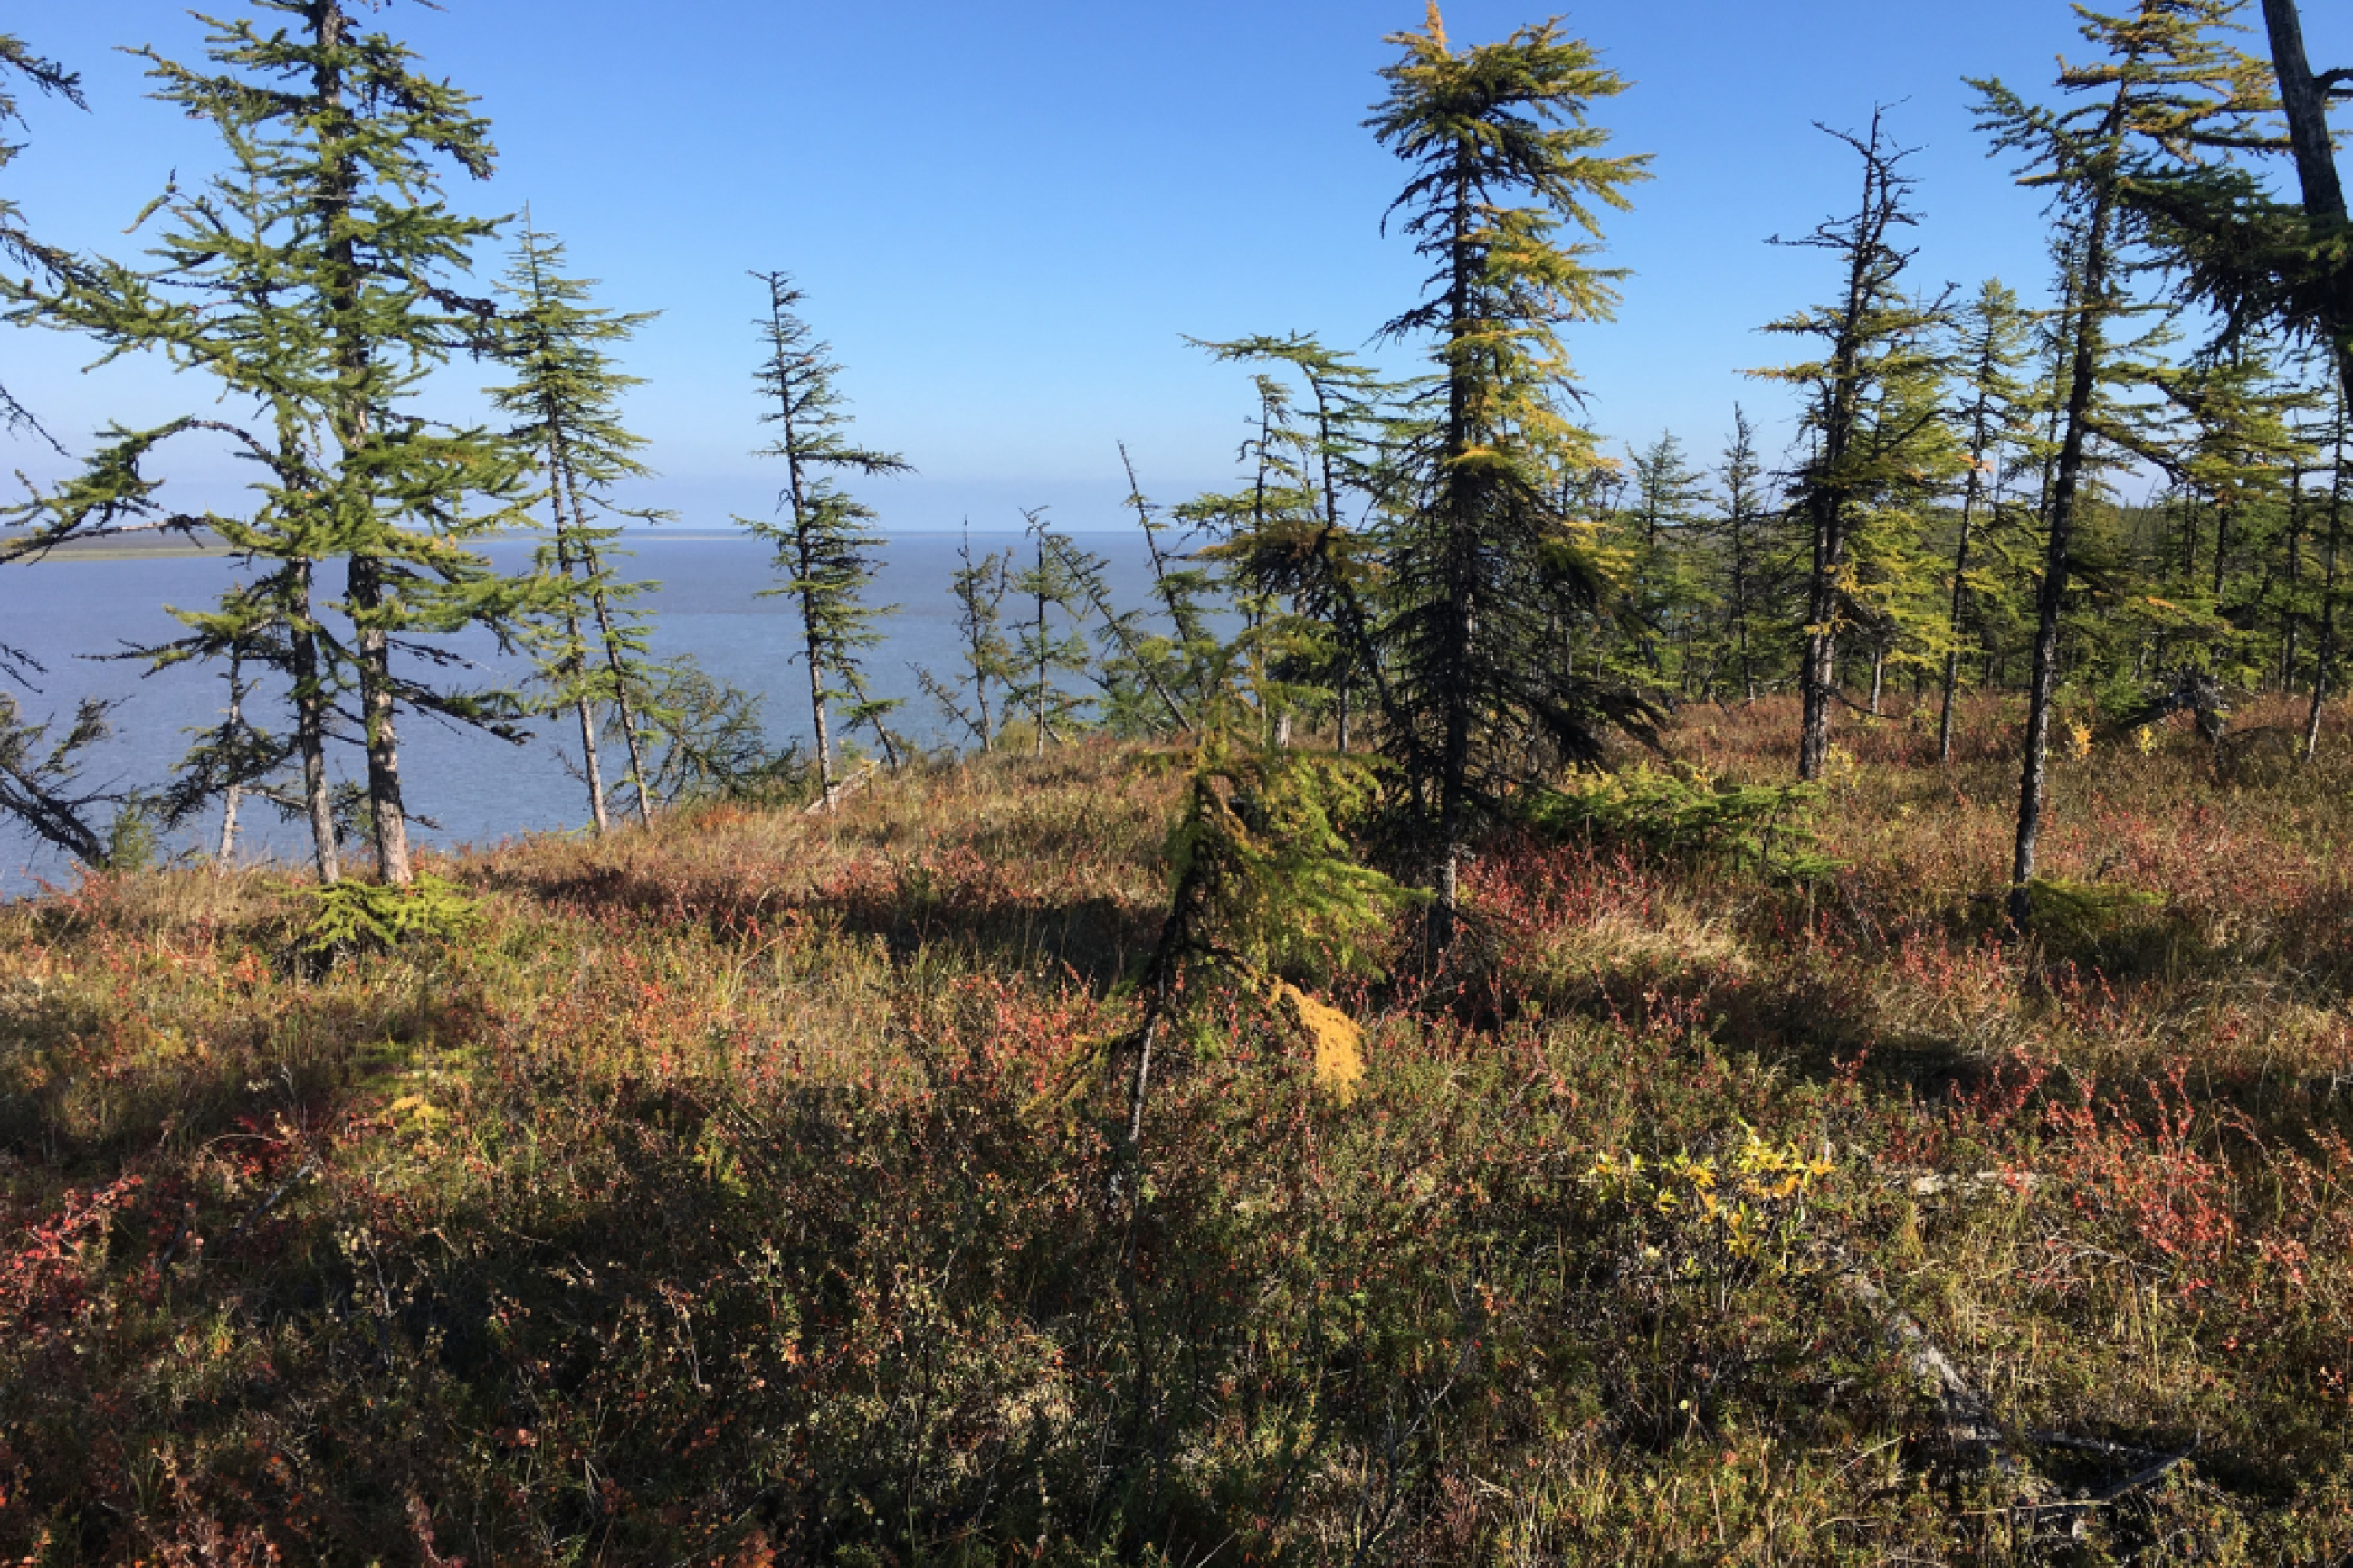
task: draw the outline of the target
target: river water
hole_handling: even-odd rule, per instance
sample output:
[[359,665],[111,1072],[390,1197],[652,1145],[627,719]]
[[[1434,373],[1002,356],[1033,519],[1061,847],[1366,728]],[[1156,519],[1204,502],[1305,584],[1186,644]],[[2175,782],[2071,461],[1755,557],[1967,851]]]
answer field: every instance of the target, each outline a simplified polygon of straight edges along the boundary
[[[84,783],[160,787],[199,730],[218,722],[227,692],[218,667],[182,666],[150,674],[143,664],[103,656],[178,634],[168,607],[199,608],[215,601],[237,566],[219,556],[57,560],[0,568],[0,641],[28,651],[47,667],[36,693],[19,694],[29,715],[69,715],[84,695],[120,699],[112,737],[92,753]],[[777,583],[767,546],[744,535],[633,532],[620,575],[659,584],[638,603],[652,611],[656,655],[691,654],[711,675],[763,698],[762,721],[772,748],[811,737],[806,671],[791,658],[797,623],[787,601],[759,596]],[[410,712],[400,722],[405,795],[410,809],[440,824],[425,842],[485,844],[528,832],[576,828],[586,817],[585,788],[566,768],[559,742],[577,750],[577,721],[543,720],[521,747]],[[955,534],[909,534],[889,541],[871,601],[901,606],[877,626],[886,639],[867,659],[873,694],[907,700],[893,727],[930,744],[949,743],[948,724],[916,686],[915,665],[949,676],[957,665],[956,607],[949,590],[962,539]],[[12,822],[0,822],[0,894],[71,879],[71,863]],[[1151,580],[1148,558],[1138,534],[1078,534],[1074,542],[1109,559],[1107,577],[1121,609],[1145,606]],[[247,810],[241,855],[301,857],[301,830],[263,806]],[[468,637],[445,645],[473,664],[453,685],[514,679],[519,667],[483,637]],[[493,542],[485,552],[502,571],[526,569],[533,541]],[[973,553],[1011,550],[1023,564],[1031,547],[1020,534],[973,533]],[[217,816],[167,847],[182,852],[217,833]],[[361,760],[346,747],[334,763],[343,776],[355,776]],[[283,731],[289,721],[281,711],[251,713],[264,727]],[[340,584],[340,569],[327,569],[321,581]]]

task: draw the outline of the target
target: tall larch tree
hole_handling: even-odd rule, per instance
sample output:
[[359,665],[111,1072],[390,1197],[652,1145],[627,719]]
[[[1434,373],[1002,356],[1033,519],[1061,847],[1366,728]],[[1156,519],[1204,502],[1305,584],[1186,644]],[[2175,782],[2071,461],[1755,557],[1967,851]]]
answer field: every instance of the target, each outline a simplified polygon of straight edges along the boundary
[[557,702],[572,710],[580,730],[584,776],[597,832],[607,830],[608,812],[599,754],[602,713],[608,709],[628,757],[630,790],[641,825],[652,823],[643,729],[658,679],[650,662],[650,626],[632,602],[654,584],[622,581],[613,567],[624,519],[648,523],[668,521],[670,512],[619,504],[617,487],[652,475],[638,456],[646,443],[623,425],[618,400],[640,380],[617,370],[611,353],[653,318],[651,313],[618,314],[589,303],[595,283],[565,276],[564,246],[533,225],[527,208],[501,289],[511,302],[502,323],[499,351],[516,380],[491,392],[492,403],[513,422],[509,434],[537,467],[549,528],[539,563],[556,590],[545,613],[550,634],[538,640],[542,668]]
[[2066,291],[2067,383],[2047,509],[2009,903],[2011,924],[2023,931],[2030,923],[2048,774],[2048,749],[2060,672],[2062,619],[2071,584],[2073,544],[2110,321],[2126,306],[2124,254],[2131,242],[2131,214],[2120,198],[2126,182],[2156,165],[2196,165],[2213,150],[2263,145],[2253,121],[2269,99],[2267,74],[2258,63],[2220,41],[2235,6],[2228,0],[2144,0],[2129,16],[2109,16],[2084,10],[2083,34],[2105,58],[2061,70],[2059,88],[2089,100],[2059,110],[2032,104],[1998,80],[1978,80],[1980,126],[1993,135],[1996,151],[2021,153],[2021,184],[2048,190],[2072,241],[2073,275]]
[[[1588,542],[1560,504],[1564,474],[1601,463],[1593,437],[1562,413],[1570,372],[1559,329],[1612,313],[1615,273],[1593,264],[1600,209],[1628,206],[1627,187],[1645,176],[1643,157],[1606,154],[1608,133],[1588,121],[1592,104],[1624,90],[1624,81],[1554,23],[1521,28],[1499,43],[1454,49],[1433,2],[1422,30],[1391,36],[1403,57],[1382,71],[1390,89],[1368,125],[1412,173],[1390,210],[1432,266],[1423,299],[1384,328],[1387,339],[1427,341],[1435,371],[1429,433],[1404,457],[1385,584],[1393,610],[1382,627],[1397,712],[1383,739],[1408,778],[1434,892],[1427,936],[1433,955],[1445,952],[1458,927],[1461,859],[1482,815],[1505,788],[1547,763],[1594,760],[1601,719],[1641,723],[1645,710],[1635,697],[1568,674],[1556,655],[1562,616],[1588,613],[1599,583]],[[1564,241],[1564,226],[1590,237]]]
[[[233,167],[193,194],[166,193],[169,224],[150,272],[106,263],[83,267],[41,306],[49,321],[93,334],[111,355],[150,349],[215,381],[245,422],[189,417],[147,431],[115,431],[80,475],[45,500],[51,536],[118,528],[209,526],[261,570],[209,612],[184,614],[191,637],[153,652],[159,660],[284,652],[321,875],[337,874],[322,758],[334,709],[345,692],[356,700],[366,772],[365,796],[380,874],[396,887],[413,878],[395,720],[402,706],[432,712],[520,742],[522,710],[512,694],[437,685],[437,638],[475,626],[506,636],[530,605],[530,588],[496,574],[467,542],[520,521],[521,468],[505,441],[480,428],[431,420],[419,403],[438,367],[485,347],[489,305],[459,290],[475,247],[496,225],[453,212],[440,192],[443,170],[485,179],[492,167],[487,126],[465,93],[417,71],[413,53],[388,34],[359,31],[344,0],[250,0],[259,17],[213,22],[205,69],[142,51],[161,98],[215,130]],[[254,512],[236,519],[171,514],[142,468],[166,442],[200,432],[224,437],[259,468]],[[343,599],[322,605],[317,569],[338,556],[346,563]]]
[[735,521],[773,545],[783,583],[766,594],[790,600],[801,621],[802,645],[796,656],[807,670],[820,803],[832,801],[836,786],[828,704],[862,701],[851,679],[860,673],[864,651],[880,640],[872,624],[890,608],[867,605],[863,597],[880,566],[874,511],[841,489],[839,476],[883,477],[913,471],[898,455],[856,446],[849,437],[849,418],[835,383],[841,369],[798,312],[806,297],[787,273],[754,273],[768,290],[768,313],[757,322],[765,353],[754,377],[767,405],[759,417],[775,434],[758,455],[783,460],[787,473],[774,519]]

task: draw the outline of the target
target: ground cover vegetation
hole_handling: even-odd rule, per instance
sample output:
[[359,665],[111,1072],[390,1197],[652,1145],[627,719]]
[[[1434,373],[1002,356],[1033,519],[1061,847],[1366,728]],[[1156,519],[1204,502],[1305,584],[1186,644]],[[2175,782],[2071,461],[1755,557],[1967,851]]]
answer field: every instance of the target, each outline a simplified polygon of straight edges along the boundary
[[[1989,144],[2049,205],[2049,302],[1917,282],[1918,199],[1894,114],[1822,143],[1858,174],[1857,202],[1790,240],[1822,258],[1821,300],[1763,324],[1794,356],[1755,374],[1799,398],[1799,442],[1778,468],[1746,412],[1712,468],[1669,432],[1617,458],[1584,420],[1567,337],[1612,310],[1602,231],[1648,172],[1594,118],[1626,85],[1555,22],[1460,47],[1437,11],[1399,35],[1366,129],[1403,166],[1389,218],[1430,271],[1375,338],[1419,369],[1382,368],[1297,331],[1203,343],[1252,394],[1236,487],[1163,505],[1124,462],[1153,588],[1134,605],[1050,511],[953,574],[957,663],[918,675],[955,741],[927,748],[868,686],[891,611],[870,602],[894,453],[851,440],[846,381],[788,273],[760,271],[754,402],[780,489],[766,519],[814,743],[775,747],[754,699],[665,657],[617,544],[649,471],[618,356],[646,316],[607,310],[545,228],[459,213],[440,182],[492,176],[488,121],[343,0],[252,0],[193,68],[148,54],[162,95],[218,134],[220,171],[157,198],[144,264],[58,252],[0,205],[10,315],[188,372],[209,412],[98,437],[81,473],[6,512],[0,557],[139,532],[209,532],[246,568],[146,661],[216,668],[227,704],[174,779],[135,790],[81,782],[107,712],[31,717],[38,661],[0,643],[0,806],[80,863],[79,881],[0,910],[0,1559],[27,1562],[2335,1562],[2353,1553],[2353,890],[2343,869],[2353,786],[2337,686],[2348,466],[2348,228],[2325,116],[2347,73],[2310,68],[2290,0],[2265,0],[2258,58],[2225,0],[2157,0],[2094,15],[2052,95],[1972,81]],[[407,711],[513,740],[535,716],[574,731],[590,832],[461,855],[413,846],[396,726]],[[257,475],[237,516],[174,505],[174,453],[225,442]],[[305,826],[304,874],[238,858],[239,812],[264,804]],[[512,689],[453,686],[452,637],[488,631],[530,662]],[[70,72],[0,37],[0,76],[79,104]],[[437,390],[472,368],[503,427],[436,417]],[[478,542],[517,525],[544,541],[527,572],[494,572]],[[169,834],[211,811],[210,852],[159,865]],[[467,281],[503,233],[500,282]]]

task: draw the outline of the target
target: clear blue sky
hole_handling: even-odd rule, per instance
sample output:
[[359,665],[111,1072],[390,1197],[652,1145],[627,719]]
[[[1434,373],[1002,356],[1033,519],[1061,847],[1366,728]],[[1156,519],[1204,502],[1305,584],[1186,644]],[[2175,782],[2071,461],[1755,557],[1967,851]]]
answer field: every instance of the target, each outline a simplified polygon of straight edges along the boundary
[[[818,4],[708,0],[660,8],[602,0],[448,0],[443,12],[396,0],[378,18],[482,102],[501,153],[496,179],[453,194],[483,213],[533,207],[615,307],[661,310],[628,362],[649,382],[631,406],[683,523],[708,528],[774,503],[774,481],[755,461],[752,268],[796,271],[841,361],[864,440],[905,453],[921,473],[870,491],[891,527],[1014,524],[1016,504],[1050,504],[1064,527],[1117,526],[1117,439],[1127,440],[1154,494],[1171,500],[1225,478],[1248,406],[1247,382],[1180,340],[1303,330],[1353,346],[1414,296],[1419,269],[1402,240],[1377,232],[1399,171],[1361,127],[1393,29],[1419,24],[1419,0]],[[1784,399],[1737,374],[1777,352],[1755,327],[1826,291],[1827,258],[1767,246],[1852,201],[1854,158],[1810,125],[1860,126],[1884,101],[1920,180],[1919,280],[1969,285],[1994,273],[2035,294],[2044,269],[2038,197],[2014,189],[1971,128],[1965,73],[2041,89],[2077,39],[2063,0],[1622,0],[1570,10],[1565,19],[1634,85],[1599,111],[1621,151],[1652,153],[1654,178],[1609,226],[1610,259],[1633,270],[1619,321],[1572,335],[1594,423],[1616,444],[1673,428],[1711,461],[1739,398],[1759,416],[1776,453],[1790,430]],[[214,163],[204,133],[149,100],[128,43],[194,58],[201,29],[183,10],[148,0],[23,6],[9,26],[85,75],[92,112],[31,103],[31,147],[9,174],[34,230],[83,248],[132,249],[122,229],[175,167],[185,183]],[[104,419],[174,412],[191,391],[133,371],[82,377],[76,346],[27,332],[0,340],[5,379],[73,443]],[[1457,43],[1484,41],[1546,13],[1500,0],[1455,0],[1445,15]],[[2353,5],[2306,3],[2315,65],[2353,64]],[[21,441],[5,457],[37,476],[55,467]]]

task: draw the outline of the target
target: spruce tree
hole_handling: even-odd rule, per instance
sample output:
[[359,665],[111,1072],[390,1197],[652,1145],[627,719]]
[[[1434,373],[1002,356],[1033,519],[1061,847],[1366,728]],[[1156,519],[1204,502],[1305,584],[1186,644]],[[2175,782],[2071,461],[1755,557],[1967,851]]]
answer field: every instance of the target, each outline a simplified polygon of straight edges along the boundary
[[1454,50],[1432,0],[1423,30],[1391,36],[1403,58],[1382,70],[1390,89],[1368,125],[1412,172],[1391,208],[1433,268],[1424,298],[1385,327],[1387,339],[1428,339],[1435,371],[1428,434],[1403,456],[1386,563],[1390,606],[1379,650],[1393,671],[1386,745],[1407,776],[1435,891],[1427,934],[1434,954],[1450,946],[1458,922],[1461,858],[1483,811],[1545,762],[1595,760],[1599,719],[1641,723],[1646,711],[1635,698],[1567,674],[1557,656],[1557,626],[1590,608],[1599,584],[1589,547],[1559,505],[1563,478],[1601,463],[1591,436],[1561,414],[1569,369],[1558,329],[1610,314],[1615,274],[1594,265],[1589,243],[1561,241],[1564,225],[1599,237],[1598,207],[1626,207],[1626,186],[1644,176],[1643,158],[1604,155],[1608,133],[1588,122],[1592,103],[1624,89],[1589,47],[1550,23],[1521,28],[1502,42]]
[[1981,128],[1991,131],[1997,150],[2023,153],[2021,184],[2051,190],[2072,239],[2073,273],[2063,321],[2069,334],[2066,396],[2045,521],[2046,540],[2029,688],[2019,816],[2009,899],[2010,921],[2021,931],[2029,925],[2047,778],[2048,743],[2060,670],[2060,641],[2094,404],[2109,347],[2106,328],[2125,306],[2120,250],[2130,242],[2130,215],[2119,200],[2124,184],[2152,163],[2194,164],[2211,148],[2255,142],[2252,116],[2263,106],[2267,89],[2257,63],[2217,41],[2233,8],[2229,0],[2143,0],[2129,16],[2116,18],[2084,11],[2082,32],[2106,58],[2061,72],[2063,91],[2098,96],[2070,110],[2033,106],[1997,80],[1978,81]]
[[656,584],[621,581],[612,565],[624,518],[649,523],[670,520],[670,512],[618,505],[616,486],[651,475],[637,455],[645,444],[621,423],[618,398],[640,381],[616,369],[609,349],[627,342],[652,315],[615,313],[588,303],[595,284],[565,276],[565,247],[533,225],[527,208],[501,289],[512,303],[501,324],[498,351],[517,379],[491,392],[492,404],[513,421],[509,435],[538,468],[550,528],[537,563],[554,588],[537,646],[541,672],[556,702],[576,715],[593,824],[601,835],[609,826],[599,757],[600,712],[609,708],[629,759],[628,781],[641,825],[651,826],[651,796],[647,781],[644,732],[653,685],[649,620],[632,602]]
[[848,437],[849,417],[834,382],[841,370],[797,312],[805,298],[787,273],[753,273],[768,289],[768,314],[757,323],[766,351],[754,379],[770,405],[759,416],[776,434],[758,455],[781,458],[787,469],[775,520],[735,521],[772,544],[784,583],[765,595],[790,599],[800,618],[803,643],[795,657],[807,666],[815,737],[813,751],[821,802],[832,801],[836,784],[828,703],[865,700],[858,695],[865,651],[881,640],[872,622],[892,610],[862,602],[879,565],[873,510],[842,490],[836,476],[883,477],[913,471],[903,458],[854,445]]
[[1624,557],[1641,665],[1649,681],[1690,694],[1695,668],[1692,646],[1696,623],[1708,599],[1696,555],[1705,495],[1701,475],[1688,465],[1680,439],[1664,431],[1651,446],[1630,454],[1627,504],[1613,514],[1612,542]]
[[[194,194],[166,193],[169,221],[152,271],[82,263],[39,303],[46,320],[94,335],[111,356],[147,349],[216,382],[238,419],[180,418],[148,431],[113,430],[80,476],[37,502],[45,539],[137,528],[209,527],[257,569],[211,612],[181,614],[190,636],[150,651],[158,663],[208,657],[277,667],[289,682],[318,868],[325,880],[340,874],[323,756],[341,697],[353,697],[365,755],[367,807],[381,876],[397,887],[412,877],[395,718],[404,705],[522,740],[511,693],[448,689],[430,679],[441,656],[427,639],[484,625],[504,637],[529,605],[530,590],[496,575],[466,542],[518,521],[519,468],[506,443],[482,430],[431,422],[416,405],[435,368],[482,344],[489,308],[453,287],[492,223],[455,214],[440,196],[440,169],[487,178],[493,153],[468,96],[416,70],[412,54],[386,34],[357,32],[344,0],[250,0],[257,13],[291,25],[215,22],[201,71],[142,50],[163,99],[215,129],[233,166]],[[241,518],[183,515],[163,505],[144,468],[166,444],[203,432],[227,437],[257,468],[255,510]],[[343,598],[322,605],[317,568],[335,556],[346,561]],[[347,638],[324,617],[330,608],[349,619]]]
[[1721,609],[1717,650],[1711,662],[1727,673],[1746,701],[1755,701],[1762,681],[1778,664],[1769,657],[1783,625],[1784,574],[1778,570],[1772,541],[1773,517],[1767,506],[1753,424],[1743,409],[1736,405],[1734,431],[1724,450],[1716,471],[1721,506],[1712,527],[1716,582],[1713,597]]

